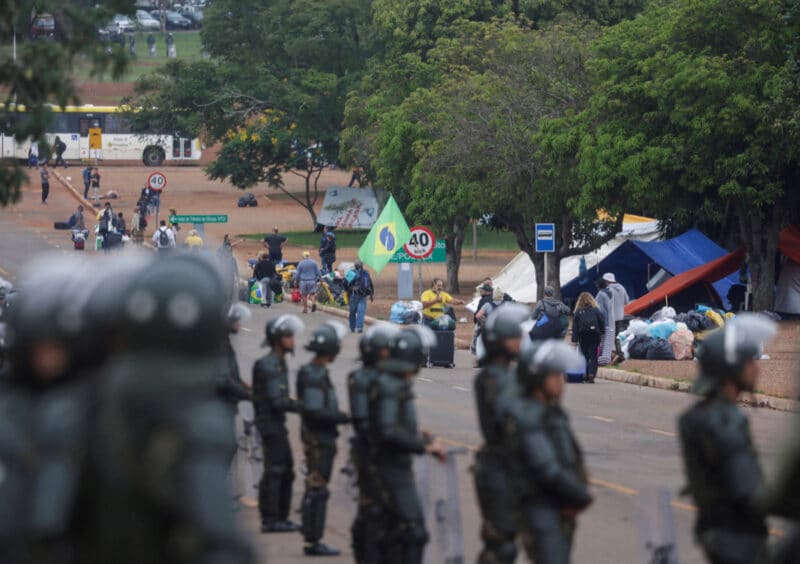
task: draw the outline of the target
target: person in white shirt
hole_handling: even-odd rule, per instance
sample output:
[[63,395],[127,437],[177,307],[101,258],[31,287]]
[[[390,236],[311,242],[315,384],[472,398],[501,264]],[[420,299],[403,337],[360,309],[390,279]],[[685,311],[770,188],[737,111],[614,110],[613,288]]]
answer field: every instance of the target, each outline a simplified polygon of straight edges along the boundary
[[165,220],[161,220],[159,228],[155,232],[153,236],[152,241],[158,250],[160,254],[166,254],[176,247],[176,241],[174,231],[168,227]]

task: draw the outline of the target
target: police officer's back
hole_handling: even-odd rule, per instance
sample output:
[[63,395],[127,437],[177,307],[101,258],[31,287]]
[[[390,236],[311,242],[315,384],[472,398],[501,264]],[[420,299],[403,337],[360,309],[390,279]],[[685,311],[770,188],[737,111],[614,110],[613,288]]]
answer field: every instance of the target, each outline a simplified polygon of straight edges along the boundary
[[763,561],[767,531],[764,513],[758,508],[758,501],[763,492],[763,476],[750,434],[748,420],[736,404],[739,394],[754,389],[758,372],[758,360],[762,344],[775,333],[774,324],[766,319],[747,314],[742,314],[705,340],[698,352],[700,374],[692,390],[704,397],[680,416],[678,424],[688,482],[688,490],[698,507],[695,535],[709,560],[715,563],[754,563]]
[[477,561],[488,563],[513,562],[516,556],[516,524],[513,513],[510,509],[513,505],[514,494],[506,472],[507,458],[502,436],[503,428],[501,413],[505,406],[518,395],[515,376],[511,364],[519,353],[522,335],[521,323],[530,317],[530,309],[518,304],[506,304],[491,312],[479,337],[483,339],[486,356],[481,362],[482,367],[475,379],[474,385],[478,416],[484,443],[477,455],[474,469],[476,490],[484,522],[480,532],[485,546]]
[[419,433],[411,381],[427,358],[427,352],[435,342],[435,337],[427,327],[413,326],[393,339],[390,348],[390,358],[378,364],[382,372],[370,388],[369,425],[370,463],[375,467],[376,486],[379,490],[382,509],[387,519],[386,528],[387,534],[383,540],[385,553],[396,556],[401,564],[417,564],[421,562],[424,547],[428,540],[422,507],[415,485],[412,464],[412,456],[429,453],[443,460],[446,455],[443,446],[428,433]]
[[351,458],[358,477],[359,496],[357,513],[351,531],[354,557],[357,563],[376,563],[381,561],[379,538],[383,535],[382,518],[373,473],[367,461],[369,454],[369,390],[380,374],[379,363],[388,359],[391,340],[401,331],[396,325],[385,323],[374,326],[367,330],[359,342],[362,366],[348,374],[348,390],[351,420],[355,434],[351,441]]
[[295,475],[293,469],[294,463],[286,425],[286,413],[299,411],[300,404],[290,397],[288,371],[285,356],[294,351],[295,343],[294,338],[303,328],[302,322],[295,315],[281,315],[268,321],[265,327],[265,339],[261,346],[271,346],[271,351],[254,364],[252,379],[253,398],[257,427],[265,447],[264,470],[259,487],[259,508],[262,522],[261,531],[267,533],[293,532],[299,530],[299,525],[289,520],[292,486]]
[[559,403],[564,387],[564,371],[576,364],[577,354],[562,341],[546,340],[538,342],[521,354],[517,370],[520,397],[512,401],[506,413],[504,437],[509,449],[510,469],[515,486],[514,491],[519,499],[517,508],[522,540],[529,559],[537,564],[565,564],[569,562],[577,514],[592,502],[581,450],[572,431],[566,414]]
[[302,532],[305,538],[304,553],[310,556],[336,556],[340,551],[321,543],[325,526],[327,503],[329,496],[328,484],[331,478],[338,434],[338,426],[349,422],[348,415],[340,411],[334,388],[329,375],[327,367],[340,352],[342,338],[348,331],[341,323],[327,322],[318,327],[312,334],[305,348],[316,355],[311,362],[301,368],[297,376],[297,394],[303,405],[301,416],[301,434],[308,472],[302,510]]

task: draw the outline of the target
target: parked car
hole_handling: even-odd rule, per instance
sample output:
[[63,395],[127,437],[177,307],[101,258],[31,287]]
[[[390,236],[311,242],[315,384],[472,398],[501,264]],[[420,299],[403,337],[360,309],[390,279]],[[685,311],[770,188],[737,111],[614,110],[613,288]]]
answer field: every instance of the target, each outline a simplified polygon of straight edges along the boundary
[[134,24],[130,17],[125,15],[117,14],[112,18],[111,24],[116,27],[119,33],[132,33],[135,29]]
[[[166,11],[165,16],[165,24],[167,30],[187,30],[192,29],[193,25],[192,22],[178,13],[173,11]],[[156,10],[150,14],[155,18],[160,19],[160,11]]]
[[181,15],[192,22],[194,28],[198,29],[202,27],[203,17],[203,11],[197,7],[191,6],[184,6],[180,11]]
[[161,27],[160,21],[155,18],[147,12],[143,10],[137,10],[136,15],[136,19],[137,27],[144,31],[160,31]]
[[39,14],[30,26],[30,34],[31,38],[55,38],[56,26],[54,17],[50,14]]

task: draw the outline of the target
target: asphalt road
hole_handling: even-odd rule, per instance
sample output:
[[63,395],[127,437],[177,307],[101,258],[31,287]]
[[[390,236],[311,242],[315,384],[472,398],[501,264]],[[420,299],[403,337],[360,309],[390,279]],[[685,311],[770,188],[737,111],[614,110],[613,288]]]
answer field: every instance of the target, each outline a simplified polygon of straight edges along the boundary
[[[594,385],[568,385],[565,403],[585,453],[592,480],[595,503],[579,520],[573,560],[577,563],[608,564],[644,562],[638,546],[641,520],[639,507],[643,494],[664,487],[675,496],[684,483],[675,429],[675,416],[693,401],[691,395],[600,381]],[[469,354],[458,351],[455,369],[423,369],[415,384],[421,426],[437,434],[452,445],[474,450],[480,443],[471,388],[475,371]],[[23,204],[21,208],[0,210],[0,276],[13,280],[26,261],[47,250],[72,253],[67,235],[44,228],[21,227],[17,213],[44,213],[45,209]],[[304,560],[300,535],[260,535],[257,509],[243,506],[237,516],[258,550],[263,562],[292,562]],[[334,472],[325,541],[343,550],[341,558],[325,559],[331,563],[352,562],[348,544],[353,505],[342,478]],[[292,304],[278,304],[268,311],[251,305],[254,314],[234,340],[243,376],[249,380],[252,363],[266,351],[260,347],[265,320],[281,312],[300,312]],[[769,474],[792,415],[775,411],[748,409],[756,443]],[[479,532],[480,522],[469,470],[473,457],[471,452],[458,458],[458,474],[467,561],[474,561],[480,547]],[[692,541],[693,510],[688,499],[678,498],[672,501],[681,562],[687,564],[704,562]],[[346,406],[345,377],[357,364],[357,339],[352,335],[346,339],[343,352],[331,368],[341,404]],[[291,415],[289,424],[298,474],[292,507],[298,507],[302,496],[302,451],[299,444],[299,420]],[[56,191],[46,212],[50,217],[63,216],[75,203]],[[289,360],[293,372],[311,356],[299,346],[295,357]],[[303,316],[310,329],[331,317],[319,313]],[[347,457],[344,435],[340,440],[337,470]],[[784,524],[774,523],[777,536],[786,528]]]
[[[591,475],[595,502],[579,521],[573,561],[577,563],[608,564],[644,562],[638,544],[640,537],[640,501],[643,493],[665,488],[674,495],[683,487],[684,481],[675,430],[675,416],[694,400],[687,394],[599,381],[594,385],[570,385],[567,389],[565,404],[584,450]],[[455,369],[424,369],[415,382],[420,425],[456,446],[464,446],[473,451],[480,443],[471,388],[475,371],[468,353],[458,352]],[[756,443],[768,472],[776,457],[781,439],[792,417],[788,413],[748,408]],[[266,351],[260,347],[265,320],[281,312],[298,312],[298,308],[289,304],[278,304],[268,311],[252,305],[254,316],[245,325],[245,330],[234,338],[243,375],[249,378],[253,361]],[[343,550],[343,556],[330,562],[352,562],[349,550],[349,529],[353,507],[340,478],[334,478],[325,541]],[[480,549],[479,535],[480,521],[469,470],[473,457],[471,453],[458,457],[459,481],[467,561],[474,561]],[[261,535],[257,532],[258,518],[256,509],[246,508],[239,514],[266,561],[289,562],[301,559],[302,539],[294,535]],[[684,564],[701,563],[703,559],[693,544],[691,532],[694,515],[689,498],[675,498],[672,503],[681,560]],[[351,335],[346,340],[343,352],[332,366],[332,378],[336,386],[340,404],[346,405],[345,375],[357,365],[357,338]],[[291,416],[289,424],[297,465],[303,460],[299,444],[299,420]],[[311,356],[299,346],[295,357],[289,361],[293,372]],[[309,329],[332,317],[318,313],[302,316]],[[293,506],[298,508],[302,495],[302,476],[298,471]],[[345,442],[341,436],[336,468],[345,462],[347,454]],[[778,536],[785,527],[775,524]]]

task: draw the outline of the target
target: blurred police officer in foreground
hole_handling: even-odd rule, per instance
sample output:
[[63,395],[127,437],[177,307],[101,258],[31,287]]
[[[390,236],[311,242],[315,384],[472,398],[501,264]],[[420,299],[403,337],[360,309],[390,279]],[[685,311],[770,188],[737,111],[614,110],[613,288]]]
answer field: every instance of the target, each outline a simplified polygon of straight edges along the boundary
[[294,352],[296,335],[303,330],[303,324],[296,316],[284,314],[270,320],[265,325],[265,339],[262,345],[271,347],[271,352],[254,363],[252,379],[253,398],[257,428],[262,438],[264,453],[264,471],[259,487],[259,509],[262,523],[261,531],[267,533],[296,532],[300,527],[288,519],[290,510],[292,487],[295,475],[293,469],[294,463],[286,425],[286,412],[299,412],[300,404],[290,397],[286,355]]
[[751,564],[765,561],[767,530],[764,513],[757,506],[763,492],[763,476],[750,434],[748,420],[736,404],[740,394],[754,390],[759,373],[758,361],[764,343],[773,337],[777,329],[775,324],[765,318],[750,314],[742,314],[705,340],[698,352],[700,374],[692,389],[703,398],[679,417],[680,438],[688,481],[688,490],[698,507],[695,535],[710,562],[717,564]]
[[[235,426],[233,422],[240,401],[250,400],[250,387],[241,378],[236,354],[230,336],[237,334],[240,329],[242,321],[248,319],[251,315],[249,310],[241,304],[233,304],[230,308],[227,315],[228,336],[222,341],[222,355],[225,361],[217,382],[216,390],[219,397],[228,406],[232,431],[235,438]],[[234,442],[231,458],[236,454],[236,446]]]
[[481,361],[482,368],[475,379],[474,385],[479,421],[484,443],[477,455],[474,468],[476,489],[483,520],[481,535],[485,545],[477,561],[486,564],[512,563],[516,556],[516,524],[513,512],[508,509],[513,507],[514,492],[505,470],[507,459],[502,437],[502,421],[499,413],[518,393],[514,374],[511,364],[519,354],[522,338],[521,323],[530,318],[530,309],[518,304],[505,304],[493,311],[488,318],[481,333],[487,355]]
[[324,533],[327,503],[330,494],[327,486],[331,478],[338,434],[338,426],[349,422],[349,417],[339,409],[335,392],[327,368],[340,352],[342,337],[348,333],[343,323],[326,322],[313,331],[305,348],[315,354],[313,359],[299,370],[297,377],[297,394],[303,405],[301,413],[301,435],[307,467],[306,487],[302,505],[302,532],[305,539],[304,554],[311,556],[336,556],[339,551],[320,542]]
[[512,401],[506,412],[504,434],[509,450],[508,454],[517,503],[520,535],[529,560],[538,564],[569,564],[577,514],[587,508],[593,502],[588,488],[582,453],[560,402],[565,386],[565,371],[579,362],[577,355],[565,342],[554,340],[543,340],[535,343],[520,355],[517,373],[520,397]]
[[352,526],[352,545],[355,561],[360,564],[374,564],[381,561],[380,540],[384,533],[382,526],[382,517],[373,475],[367,461],[369,454],[369,392],[370,388],[379,375],[378,364],[389,358],[391,340],[401,331],[397,325],[382,323],[369,328],[359,341],[362,366],[348,375],[348,388],[350,413],[355,434],[351,441],[351,458],[357,473],[359,492],[357,513]]
[[424,546],[428,541],[428,534],[425,528],[423,509],[415,485],[412,463],[412,456],[429,453],[444,461],[446,453],[440,442],[427,433],[418,431],[412,388],[412,379],[427,360],[428,351],[435,342],[435,336],[427,327],[413,326],[392,339],[389,359],[379,363],[381,374],[370,388],[369,422],[370,464],[374,469],[381,507],[386,520],[386,534],[383,540],[383,552],[402,564],[419,564],[422,560]]

